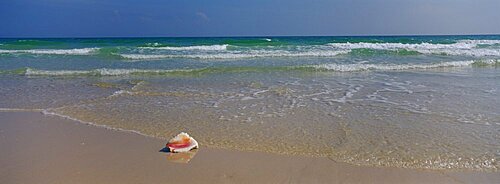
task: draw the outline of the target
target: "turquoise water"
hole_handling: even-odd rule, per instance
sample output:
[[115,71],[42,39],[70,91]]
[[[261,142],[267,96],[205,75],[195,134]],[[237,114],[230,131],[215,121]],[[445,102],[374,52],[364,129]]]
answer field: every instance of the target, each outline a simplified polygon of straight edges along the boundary
[[210,68],[240,67],[263,68],[269,70],[286,66],[300,67],[309,66],[329,70],[361,70],[374,69],[388,65],[424,67],[428,64],[436,63],[459,62],[471,60],[494,59],[500,57],[500,36],[423,36],[421,37],[285,37],[253,38],[145,38],[73,39],[0,39],[0,56],[2,63],[0,70],[13,70],[27,68],[34,70],[48,70],[52,71],[67,70],[123,69],[160,70],[176,70]]
[[417,168],[498,171],[500,155],[500,110],[499,83],[500,36],[419,36],[389,37],[260,37],[216,38],[126,38],[0,39],[0,109],[5,110],[39,110],[48,115],[55,115],[113,128],[130,130],[147,135],[167,139],[181,131],[187,131],[198,140],[202,146],[249,151],[260,151],[280,154],[328,157],[336,161],[359,165]]

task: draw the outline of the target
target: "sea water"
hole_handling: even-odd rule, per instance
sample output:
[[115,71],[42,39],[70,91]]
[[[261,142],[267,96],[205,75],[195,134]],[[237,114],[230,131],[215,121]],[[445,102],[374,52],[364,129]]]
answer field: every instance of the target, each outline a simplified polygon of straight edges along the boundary
[[253,37],[221,38],[76,38],[54,39],[0,39],[0,110],[39,110],[48,115],[56,115],[111,128],[134,131],[149,136],[169,138],[181,131],[188,132],[200,142],[201,146],[250,151],[260,151],[278,154],[327,157],[335,161],[359,165],[414,168],[497,171],[500,166],[500,68],[500,36],[401,36],[371,37]]

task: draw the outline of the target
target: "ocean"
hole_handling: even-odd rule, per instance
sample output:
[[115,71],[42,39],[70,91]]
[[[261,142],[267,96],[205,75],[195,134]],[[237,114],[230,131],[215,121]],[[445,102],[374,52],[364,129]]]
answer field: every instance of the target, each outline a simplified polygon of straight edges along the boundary
[[167,139],[182,131],[187,132],[198,140],[201,146],[248,151],[262,151],[276,154],[327,157],[335,161],[358,165],[407,168],[498,171],[500,156],[500,35],[483,35],[479,36],[371,36],[349,37],[241,37],[201,38],[112,38],[0,39],[0,111],[40,111],[45,114],[74,119],[86,123]]

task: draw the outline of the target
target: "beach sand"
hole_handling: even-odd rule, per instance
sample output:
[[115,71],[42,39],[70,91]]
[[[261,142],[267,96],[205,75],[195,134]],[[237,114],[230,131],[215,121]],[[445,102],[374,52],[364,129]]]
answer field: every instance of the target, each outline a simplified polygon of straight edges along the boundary
[[66,183],[175,183],[333,183],[498,183],[500,179],[500,172],[467,172],[404,169],[398,168],[384,168],[356,166],[335,162],[327,158],[318,158],[294,156],[287,156],[256,152],[246,152],[209,148],[201,146],[189,163],[176,163],[167,159],[170,153],[160,152],[167,141],[127,132],[116,131],[83,124],[56,116],[45,116],[38,112],[0,112],[0,183],[4,184],[25,183]]

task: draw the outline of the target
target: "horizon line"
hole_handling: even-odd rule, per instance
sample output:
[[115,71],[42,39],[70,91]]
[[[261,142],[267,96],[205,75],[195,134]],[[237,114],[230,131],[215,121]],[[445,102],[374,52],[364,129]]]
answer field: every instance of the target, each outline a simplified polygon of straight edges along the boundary
[[37,37],[4,37],[0,36],[0,39],[61,39],[74,38],[79,39],[102,38],[251,38],[274,37],[408,37],[431,36],[500,36],[500,33],[481,33],[477,34],[370,34],[348,35],[245,35],[211,36],[74,36],[76,37],[67,36],[55,37],[57,36]]

